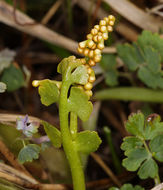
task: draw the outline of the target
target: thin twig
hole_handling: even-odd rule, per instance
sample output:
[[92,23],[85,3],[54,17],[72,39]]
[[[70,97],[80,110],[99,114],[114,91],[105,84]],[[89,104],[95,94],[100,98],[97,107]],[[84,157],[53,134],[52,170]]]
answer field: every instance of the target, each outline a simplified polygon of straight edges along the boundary
[[163,4],[159,4],[161,5],[158,5],[150,9],[147,9],[147,12],[151,14],[156,14],[162,17],[163,17],[163,13],[161,9],[163,9]]
[[127,0],[102,0],[105,2],[111,6],[109,7],[111,7],[122,16],[126,18],[129,21],[139,27],[146,30],[150,30],[153,32],[158,32],[160,28],[161,28],[163,24],[161,20],[153,16],[148,14],[144,11],[139,8],[129,1]]
[[93,153],[91,153],[91,155],[96,162],[100,165],[107,174],[118,187],[122,186],[121,185],[120,181],[118,179],[111,170],[104,162],[97,154]]
[[[57,0],[59,1],[55,2],[49,10],[42,19],[41,22],[43,25],[46,25],[51,18],[53,16],[54,16],[55,13],[59,7],[62,1],[63,0]],[[28,48],[32,42],[34,38],[34,37],[29,36],[25,43],[19,52],[19,55],[22,55],[22,52],[28,49]]]
[[42,20],[41,23],[43,24],[47,24],[52,17],[53,15],[54,17],[54,15],[60,6],[62,2],[62,0],[57,0],[59,1],[56,1],[45,15]]
[[92,25],[94,25],[95,20],[97,16],[98,11],[100,7],[102,0],[97,0],[96,7],[94,11],[92,21]]

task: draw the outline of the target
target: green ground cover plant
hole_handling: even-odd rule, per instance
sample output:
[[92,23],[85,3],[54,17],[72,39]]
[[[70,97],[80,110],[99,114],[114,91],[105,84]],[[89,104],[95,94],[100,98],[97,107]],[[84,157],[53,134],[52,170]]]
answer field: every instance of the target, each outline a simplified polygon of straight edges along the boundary
[[[39,159],[41,152],[52,146],[56,148],[63,148],[70,167],[73,186],[73,190],[86,190],[86,185],[84,171],[85,165],[83,157],[88,157],[89,154],[96,151],[103,142],[97,132],[88,129],[83,131],[79,130],[79,119],[81,120],[84,128],[84,122],[88,121],[93,110],[93,105],[91,100],[112,100],[138,101],[159,103],[163,102],[163,74],[162,69],[163,55],[162,51],[163,47],[163,41],[158,34],[154,34],[148,31],[143,31],[136,42],[129,44],[122,44],[116,46],[117,54],[105,54],[102,58],[102,51],[104,47],[104,41],[108,39],[109,32],[112,32],[115,20],[114,16],[110,15],[99,22],[99,25],[95,25],[88,35],[86,40],[79,43],[78,52],[84,56],[84,58],[77,58],[74,56],[70,56],[62,60],[57,67],[57,71],[61,77],[60,81],[47,79],[41,80],[33,80],[32,85],[38,89],[41,103],[45,106],[50,106],[56,103],[59,114],[59,126],[55,126],[43,120],[40,121],[46,135],[42,137],[39,133],[39,124],[36,122],[30,122],[28,115],[17,117],[16,128],[19,134],[15,141],[20,141],[21,145],[18,148],[18,160],[20,164],[25,164]],[[154,113],[147,116],[141,112],[130,114],[125,124],[126,130],[129,136],[123,138],[123,142],[121,148],[124,152],[124,157],[121,167],[120,160],[116,153],[111,134],[111,130],[106,127],[103,128],[113,159],[114,165],[118,175],[123,170],[122,166],[131,172],[137,172],[138,177],[142,180],[150,178],[154,180],[155,186],[161,183],[161,176],[159,176],[159,165],[163,160],[163,124],[159,115]],[[7,92],[13,92],[22,87],[26,87],[30,77],[27,69],[21,69],[14,61],[15,53],[9,50],[0,51],[0,93]],[[96,91],[94,96],[92,90],[96,77],[92,67],[99,63],[102,69],[106,84],[109,88]],[[143,190],[144,188],[139,185],[126,183],[119,187],[112,187],[108,190]],[[73,29],[72,14],[70,7],[70,1],[67,1],[69,12],[69,26],[71,30]],[[61,49],[46,43],[47,47],[60,53],[61,57],[65,57],[66,52],[61,52]],[[123,86],[120,85],[120,78],[126,78],[128,86]],[[124,68],[117,66],[120,62]]]
[[[108,32],[112,32],[112,27],[114,24],[115,18],[111,15],[103,19],[102,21],[91,30],[91,33],[87,35],[87,40],[79,43],[78,51],[83,54],[84,54],[85,58],[80,59],[76,59],[76,56],[71,56],[62,60],[59,64],[57,68],[58,73],[62,74],[62,81],[56,81],[47,79],[40,81],[37,80],[33,81],[33,86],[38,88],[42,104],[48,106],[54,103],[59,103],[60,132],[56,127],[52,126],[45,122],[41,122],[44,126],[45,131],[52,143],[56,148],[60,148],[62,144],[71,169],[73,185],[74,190],[85,190],[85,182],[83,168],[80,156],[80,153],[89,154],[92,152],[96,151],[100,144],[101,144],[101,140],[98,135],[96,131],[87,131],[78,132],[78,117],[83,121],[88,120],[93,108],[91,101],[89,100],[92,95],[92,91],[91,90],[93,86],[92,84],[95,80],[95,75],[93,70],[91,67],[101,60],[101,51],[104,47],[104,40],[108,39]],[[23,139],[23,144],[24,146],[19,153],[18,158],[21,163],[23,163],[27,161],[31,161],[38,158],[41,149],[39,145],[33,144],[28,144],[26,145]],[[37,126],[30,124],[29,125],[28,116],[24,118],[19,118],[17,121],[17,129],[22,131],[25,137],[32,137],[37,131]]]
[[[162,96],[163,94],[162,90],[163,88],[163,74],[161,64],[163,60],[162,50],[163,48],[163,40],[157,33],[153,34],[152,32],[148,31],[143,31],[141,35],[138,37],[137,41],[130,44],[126,43],[126,44],[117,45],[117,55],[111,54],[104,55],[100,64],[104,71],[105,81],[107,85],[114,88],[105,89],[97,92],[95,95],[95,98],[103,100],[109,99],[128,100],[135,100],[153,102],[163,102]],[[119,83],[119,77],[124,78],[128,80],[130,86],[125,86],[117,87]],[[124,71],[117,69],[118,61],[117,57],[123,62],[124,66]]]

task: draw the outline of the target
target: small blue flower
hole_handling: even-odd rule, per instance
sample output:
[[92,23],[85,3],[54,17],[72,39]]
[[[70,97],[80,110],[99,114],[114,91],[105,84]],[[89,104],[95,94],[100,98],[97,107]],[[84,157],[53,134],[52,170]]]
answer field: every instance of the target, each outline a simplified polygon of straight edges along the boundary
[[23,134],[28,137],[32,137],[33,135],[33,134],[37,133],[38,129],[38,126],[36,125],[33,124],[35,123],[30,123],[29,120],[29,118],[27,114],[24,118],[21,117],[17,119],[16,123],[16,127],[18,130],[22,130]]

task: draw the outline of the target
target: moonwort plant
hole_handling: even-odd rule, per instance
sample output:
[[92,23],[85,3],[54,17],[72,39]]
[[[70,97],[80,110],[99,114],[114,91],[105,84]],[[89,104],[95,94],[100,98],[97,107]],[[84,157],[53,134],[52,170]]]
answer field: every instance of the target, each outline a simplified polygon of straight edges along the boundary
[[77,59],[75,56],[71,56],[62,60],[59,64],[57,70],[62,76],[62,81],[48,80],[43,80],[39,81],[37,80],[33,81],[33,86],[38,88],[42,103],[47,106],[51,105],[53,103],[59,103],[60,131],[44,122],[43,123],[46,132],[52,143],[56,147],[60,147],[62,144],[71,169],[74,190],[85,190],[85,185],[84,174],[81,161],[80,154],[81,153],[89,154],[91,152],[96,151],[100,144],[101,140],[96,132],[88,131],[78,132],[77,117],[84,121],[88,120],[93,108],[93,104],[89,101],[92,95],[92,89],[95,78],[94,70],[92,68],[95,64],[101,60],[101,51],[104,47],[104,40],[108,40],[108,33],[112,31],[115,20],[114,16],[110,15],[99,22],[99,25],[95,25],[91,32],[87,36],[87,40],[83,41],[79,43],[78,52],[84,55],[85,57],[81,59]]

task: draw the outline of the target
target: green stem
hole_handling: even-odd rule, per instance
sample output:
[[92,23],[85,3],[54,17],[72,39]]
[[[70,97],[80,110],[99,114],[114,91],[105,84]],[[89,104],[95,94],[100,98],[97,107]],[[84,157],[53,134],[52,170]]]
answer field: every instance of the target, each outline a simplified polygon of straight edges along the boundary
[[77,133],[77,115],[73,112],[71,112],[70,115],[70,131],[73,141],[76,137]]
[[104,126],[104,131],[107,142],[109,146],[110,151],[112,156],[113,163],[116,169],[117,173],[120,173],[122,169],[119,158],[118,157],[115,150],[113,143],[111,134],[111,130],[108,128],[110,127]]
[[[159,174],[158,172],[154,179],[155,185],[156,185],[160,184],[160,179]],[[145,148],[147,151],[151,156],[152,157],[153,157],[151,152],[149,148],[148,147],[148,146],[145,141],[146,140],[142,140],[143,143]]]
[[156,177],[154,179],[155,185],[157,185],[161,183],[159,175],[160,174],[156,175]]
[[[68,81],[67,81],[63,79],[67,77],[63,77],[62,85],[61,90],[59,105],[59,106],[60,125],[62,138],[63,147],[69,163],[71,170],[74,190],[85,190],[85,183],[84,174],[80,158],[78,153],[75,148],[72,138],[69,128],[68,114],[67,103],[67,98],[68,92],[70,85]],[[70,123],[72,123],[71,121]]]
[[25,141],[23,140],[22,139],[23,146],[26,147]]
[[146,144],[145,140],[142,140],[143,143],[145,148],[147,151],[151,156],[152,158],[152,154],[149,149],[147,144]]
[[71,0],[67,0],[67,5],[68,17],[68,21],[70,30],[72,33],[73,25],[73,20],[72,11]]
[[151,102],[155,102],[162,103],[163,101],[163,90],[154,90],[145,88],[133,87],[121,87],[117,88],[111,88],[103,90],[96,92],[95,96],[93,97],[97,100],[108,100],[113,99],[117,100],[132,101],[138,101]]

